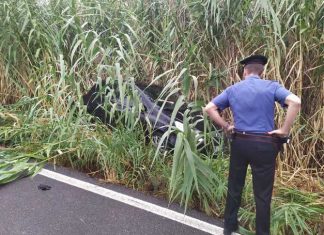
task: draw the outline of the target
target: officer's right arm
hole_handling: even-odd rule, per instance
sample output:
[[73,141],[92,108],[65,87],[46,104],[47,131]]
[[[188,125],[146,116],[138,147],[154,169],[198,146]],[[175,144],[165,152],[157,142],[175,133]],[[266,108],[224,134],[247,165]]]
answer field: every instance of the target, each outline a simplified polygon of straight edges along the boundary
[[218,125],[224,129],[224,131],[228,132],[230,131],[235,127],[228,123],[221,117],[217,107],[213,102],[209,102],[203,110],[203,111],[207,113],[210,118]]

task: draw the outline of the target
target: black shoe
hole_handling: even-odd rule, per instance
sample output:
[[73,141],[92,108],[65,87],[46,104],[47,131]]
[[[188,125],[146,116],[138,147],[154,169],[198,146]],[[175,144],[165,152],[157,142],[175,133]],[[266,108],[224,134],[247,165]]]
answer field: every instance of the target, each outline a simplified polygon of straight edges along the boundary
[[223,233],[225,235],[230,235],[238,230],[238,226],[234,229],[232,229],[224,228]]
[[235,231],[228,229],[224,228],[223,233],[225,235],[231,235],[233,231],[234,232]]

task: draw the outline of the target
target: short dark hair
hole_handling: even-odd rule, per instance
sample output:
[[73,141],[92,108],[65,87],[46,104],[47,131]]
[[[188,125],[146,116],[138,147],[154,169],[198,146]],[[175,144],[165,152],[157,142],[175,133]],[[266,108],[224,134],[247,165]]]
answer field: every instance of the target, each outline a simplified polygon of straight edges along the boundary
[[264,65],[260,64],[248,64],[244,66],[244,68],[247,72],[249,74],[253,73],[256,74],[261,75],[264,70]]

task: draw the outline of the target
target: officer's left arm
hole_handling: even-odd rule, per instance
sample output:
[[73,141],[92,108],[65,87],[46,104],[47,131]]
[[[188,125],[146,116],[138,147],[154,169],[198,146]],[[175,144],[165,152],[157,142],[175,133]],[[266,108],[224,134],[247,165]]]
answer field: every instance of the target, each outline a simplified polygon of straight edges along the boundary
[[284,121],[283,125],[279,129],[269,132],[269,134],[282,136],[283,137],[288,136],[291,128],[295,119],[299,112],[301,107],[301,102],[300,98],[293,94],[289,94],[285,99],[285,103],[288,107],[285,120]]
[[203,110],[203,111],[207,113],[210,118],[218,125],[221,127],[227,132],[228,132],[235,128],[233,127],[235,126],[231,125],[222,118],[218,110],[218,108],[213,102],[209,102]]

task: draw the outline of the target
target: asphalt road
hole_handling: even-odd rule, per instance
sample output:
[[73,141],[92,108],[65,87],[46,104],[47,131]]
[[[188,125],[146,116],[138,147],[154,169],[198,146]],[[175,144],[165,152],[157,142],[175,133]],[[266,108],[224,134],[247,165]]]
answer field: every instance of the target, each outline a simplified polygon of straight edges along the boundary
[[[202,235],[207,233],[163,217],[87,191],[66,184],[37,174],[33,179],[25,178],[9,184],[0,187],[0,235],[39,235],[64,234],[68,235],[99,234],[125,235],[132,234],[145,234],[164,235],[183,234]],[[165,207],[168,206],[166,202],[138,192],[114,185],[105,185],[104,187]],[[90,178],[85,175],[65,169],[60,169],[61,173],[92,183],[99,184],[96,180]],[[208,217],[201,213],[194,211],[189,211],[187,214],[191,216],[213,224],[222,224]],[[46,184],[52,186],[51,190],[45,191],[41,191],[36,187],[40,184]],[[172,205],[171,209],[182,213],[184,211],[176,205]]]

